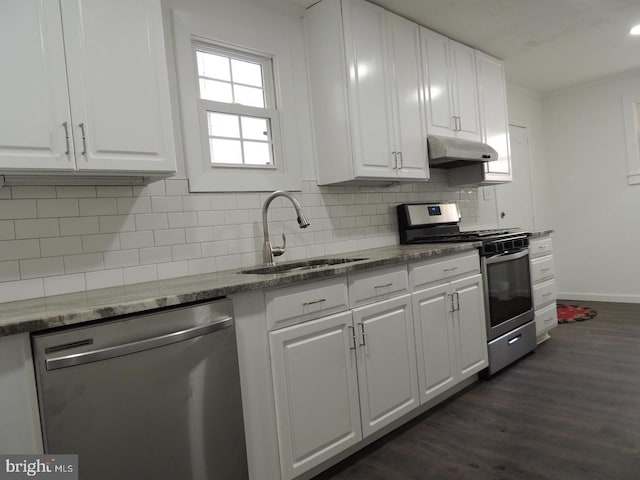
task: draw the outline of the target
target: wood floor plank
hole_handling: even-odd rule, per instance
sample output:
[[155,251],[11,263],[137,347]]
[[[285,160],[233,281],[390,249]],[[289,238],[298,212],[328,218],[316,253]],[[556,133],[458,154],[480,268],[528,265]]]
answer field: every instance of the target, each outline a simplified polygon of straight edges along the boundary
[[563,303],[589,306],[599,312],[596,317],[587,321],[560,325],[551,332],[551,339],[538,347],[536,351],[488,381],[478,382],[462,393],[352,456],[314,480],[461,480],[508,479],[543,480],[640,480],[640,305],[569,301]]

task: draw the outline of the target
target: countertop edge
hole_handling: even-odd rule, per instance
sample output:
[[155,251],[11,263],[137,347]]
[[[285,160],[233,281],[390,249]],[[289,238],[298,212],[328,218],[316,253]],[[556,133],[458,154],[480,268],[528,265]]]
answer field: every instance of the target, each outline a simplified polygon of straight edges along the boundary
[[34,332],[59,327],[116,317],[201,301],[206,301],[234,294],[282,286],[377,268],[411,262],[473,250],[480,246],[479,242],[412,245],[399,245],[326,256],[329,257],[366,257],[367,260],[324,267],[306,271],[263,275],[241,273],[241,269],[189,276],[143,283],[13,302],[2,303],[2,312],[0,316],[0,336]]

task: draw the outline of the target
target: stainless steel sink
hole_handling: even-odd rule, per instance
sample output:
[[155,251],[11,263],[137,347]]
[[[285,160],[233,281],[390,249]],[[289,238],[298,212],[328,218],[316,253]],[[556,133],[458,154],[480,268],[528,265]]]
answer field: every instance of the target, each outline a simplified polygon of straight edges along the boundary
[[323,259],[317,259],[285,263],[272,266],[260,267],[244,270],[240,273],[251,274],[273,274],[293,272],[304,271],[329,266],[365,260],[368,258],[325,258]]

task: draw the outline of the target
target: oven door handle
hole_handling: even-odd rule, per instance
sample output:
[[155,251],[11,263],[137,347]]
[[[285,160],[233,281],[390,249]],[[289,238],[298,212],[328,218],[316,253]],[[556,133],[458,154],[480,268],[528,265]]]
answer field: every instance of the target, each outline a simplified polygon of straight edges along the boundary
[[528,249],[529,248],[525,248],[520,251],[513,253],[505,253],[491,257],[486,259],[486,264],[490,264],[519,259],[529,254]]

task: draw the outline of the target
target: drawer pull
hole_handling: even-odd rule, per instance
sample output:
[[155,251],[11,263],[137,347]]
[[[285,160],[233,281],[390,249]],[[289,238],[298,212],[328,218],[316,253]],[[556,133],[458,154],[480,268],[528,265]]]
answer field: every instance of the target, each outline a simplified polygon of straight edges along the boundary
[[326,299],[322,298],[317,300],[306,302],[305,302],[302,304],[304,308],[305,307],[311,305],[322,303],[326,301]]
[[523,334],[520,334],[515,337],[509,340],[508,339],[508,344],[511,345],[515,343],[521,339],[522,335]]
[[544,272],[551,270],[551,267],[546,267],[548,268],[544,268],[539,271]]
[[545,245],[540,245],[539,244],[538,249],[546,249],[549,247]]
[[382,288],[386,288],[392,286],[393,284],[393,282],[391,282],[386,284],[380,285],[378,285],[374,286],[374,289]]
[[360,343],[360,346],[366,346],[366,335],[364,325],[361,321],[359,324],[361,329],[362,343]]
[[350,351],[351,350],[356,350],[356,341],[355,330],[353,326],[349,326],[348,328],[350,333],[351,341]]
[[451,268],[446,268],[442,270],[445,272],[449,272],[457,270],[458,267],[449,267]]
[[544,294],[543,293],[542,297],[545,298],[553,294],[550,292],[548,292]]
[[553,322],[554,318],[555,317],[550,317],[544,321],[546,322],[544,323],[548,323],[546,324]]

